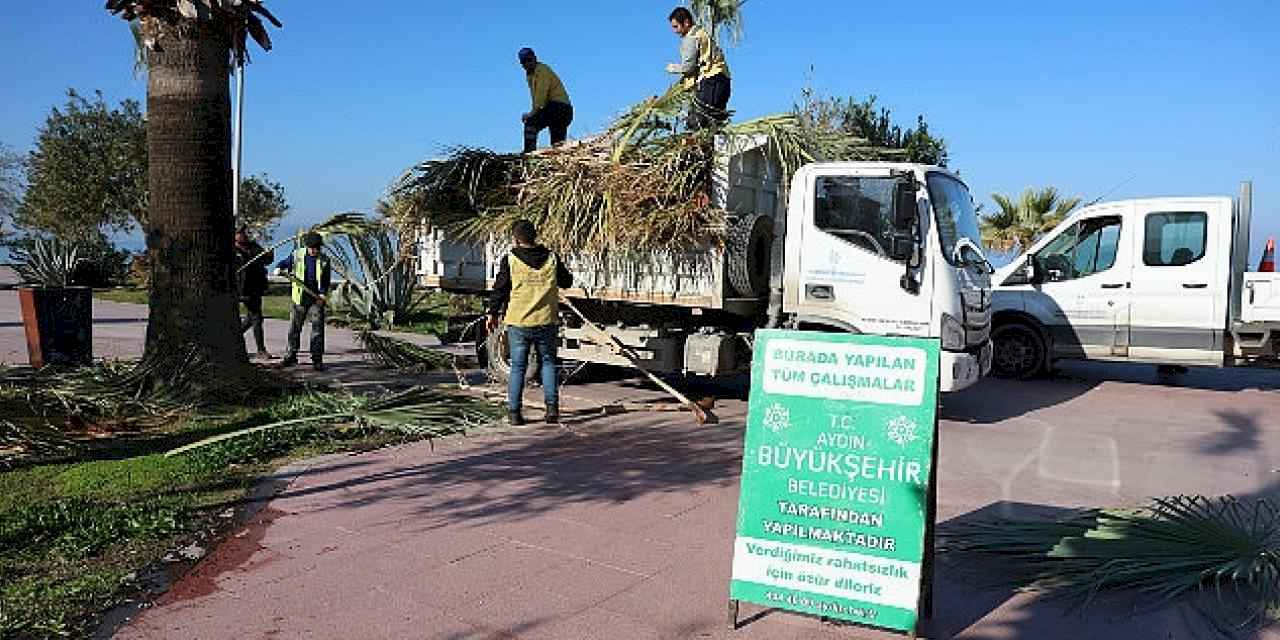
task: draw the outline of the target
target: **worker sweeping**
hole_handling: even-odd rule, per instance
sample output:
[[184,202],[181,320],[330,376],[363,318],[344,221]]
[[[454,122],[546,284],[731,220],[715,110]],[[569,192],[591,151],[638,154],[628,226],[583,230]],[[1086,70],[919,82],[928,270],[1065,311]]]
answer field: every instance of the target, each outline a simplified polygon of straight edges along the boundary
[[557,352],[559,337],[559,289],[572,286],[572,275],[556,255],[537,243],[536,228],[527,220],[519,220],[513,224],[511,232],[513,245],[511,252],[501,263],[490,300],[487,326],[490,333],[496,331],[505,317],[510,359],[510,371],[508,385],[508,409],[511,426],[525,425],[522,413],[522,400],[528,358],[531,348],[537,352],[546,407],[545,422],[556,423],[559,419]]
[[538,136],[543,129],[548,129],[552,146],[561,145],[567,138],[568,129],[573,119],[573,108],[566,90],[558,75],[547,65],[538,61],[536,54],[531,48],[523,48],[518,53],[519,62],[526,72],[526,79],[531,93],[531,110],[522,116],[524,127],[524,153],[530,153],[536,149]]
[[697,131],[728,120],[727,106],[731,95],[731,84],[728,66],[723,52],[710,33],[704,28],[695,24],[692,13],[686,8],[678,7],[669,14],[669,21],[673,32],[682,38],[680,48],[681,62],[667,65],[667,72],[681,76],[683,82],[694,89],[694,101],[688,117],[688,129]]
[[299,249],[277,264],[277,270],[292,275],[293,289],[287,352],[280,365],[286,367],[296,364],[303,324],[309,322],[311,326],[310,349],[313,368],[317,371],[322,371],[325,346],[326,295],[331,287],[331,260],[322,253],[323,241],[319,233],[309,232],[303,236],[303,248]]

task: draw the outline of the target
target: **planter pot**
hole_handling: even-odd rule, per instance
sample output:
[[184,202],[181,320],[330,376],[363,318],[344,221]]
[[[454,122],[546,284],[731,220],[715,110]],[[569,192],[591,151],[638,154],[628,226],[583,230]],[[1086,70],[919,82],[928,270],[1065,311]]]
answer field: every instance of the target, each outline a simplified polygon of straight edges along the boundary
[[23,287],[18,290],[31,367],[38,368],[49,365],[72,366],[92,364],[92,290],[87,287]]

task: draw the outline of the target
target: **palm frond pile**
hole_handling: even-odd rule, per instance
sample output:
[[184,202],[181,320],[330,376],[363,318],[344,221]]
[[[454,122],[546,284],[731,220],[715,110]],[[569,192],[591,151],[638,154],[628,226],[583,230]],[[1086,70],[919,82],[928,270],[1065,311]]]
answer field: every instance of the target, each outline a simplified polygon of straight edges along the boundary
[[391,196],[414,203],[407,211],[421,222],[471,238],[504,237],[513,221],[526,218],[534,223],[544,244],[560,253],[573,254],[623,247],[636,251],[677,251],[723,242],[728,212],[713,205],[708,197],[714,165],[724,152],[765,143],[787,179],[804,163],[817,160],[904,159],[905,151],[872,146],[862,139],[810,127],[794,114],[780,114],[702,131],[684,131],[680,121],[692,98],[689,90],[678,85],[660,97],[651,98],[629,109],[603,134],[527,155],[507,154],[469,147],[453,147],[442,158],[426,161],[412,168],[392,187]]
[[1013,581],[1026,588],[1069,597],[1086,605],[1103,592],[1131,591],[1154,597],[1161,603],[1194,592],[1213,593],[1231,612],[1246,611],[1247,622],[1280,613],[1280,508],[1266,500],[1241,501],[1231,497],[1214,498],[1181,496],[1157,499],[1142,509],[1094,509],[1078,511],[1056,521],[1000,519],[984,520],[939,528],[939,552],[967,559],[990,559]]
[[496,405],[474,398],[439,391],[423,387],[416,388],[375,397],[352,395],[338,397],[320,398],[333,412],[272,423],[211,437],[171,451],[167,455],[178,455],[219,443],[265,432],[298,429],[335,428],[350,425],[360,429],[390,431],[413,437],[440,437],[464,432],[493,424],[503,410]]

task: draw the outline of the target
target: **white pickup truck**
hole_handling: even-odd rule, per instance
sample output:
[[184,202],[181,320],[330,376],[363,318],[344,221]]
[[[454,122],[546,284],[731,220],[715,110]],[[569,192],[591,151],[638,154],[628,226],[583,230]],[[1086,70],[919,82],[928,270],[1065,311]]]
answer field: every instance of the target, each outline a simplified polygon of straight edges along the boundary
[[1101,203],[1078,210],[1031,247],[1029,251],[993,276],[996,283],[993,305],[994,372],[999,377],[1025,378],[1044,372],[1058,359],[1090,359],[1140,362],[1174,366],[1193,365],[1231,366],[1273,361],[1280,346],[1280,273],[1246,273],[1250,242],[1252,185],[1244,182],[1240,197],[1159,198]]
[[[938,167],[901,163],[865,162],[811,164],[796,171],[788,192],[766,139],[744,138],[718,140],[719,164],[715,176],[714,201],[732,214],[727,246],[709,246],[673,254],[637,255],[622,248],[607,255],[568,256],[566,261],[575,278],[575,287],[564,292],[586,316],[632,350],[654,372],[715,375],[749,369],[752,331],[762,327],[938,338],[943,350],[941,390],[957,391],[975,383],[990,370],[990,266],[983,255],[976,213],[967,186],[956,176]],[[419,238],[419,274],[424,287],[479,294],[488,290],[507,251],[501,242],[473,243],[438,230],[425,229]],[[573,361],[625,365],[627,361],[593,340],[578,319],[568,315],[563,326],[560,356]],[[502,332],[489,338],[484,355],[495,378],[505,378],[509,366]]]

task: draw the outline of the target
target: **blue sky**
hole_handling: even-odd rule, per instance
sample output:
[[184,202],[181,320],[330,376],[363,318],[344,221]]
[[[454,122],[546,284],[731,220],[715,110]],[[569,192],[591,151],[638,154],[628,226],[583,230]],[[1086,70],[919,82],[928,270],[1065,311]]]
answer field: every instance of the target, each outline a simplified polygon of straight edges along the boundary
[[[949,143],[952,160],[982,203],[994,192],[1017,192],[1030,185],[1051,185],[1088,199],[1176,195],[1235,195],[1243,178],[1255,181],[1255,245],[1280,230],[1280,42],[1274,35],[1280,4],[1253,0],[1230,2],[913,3],[794,2],[754,0],[746,5],[746,40],[727,51],[735,82],[731,106],[742,118],[786,110],[807,83],[832,95],[876,95],[905,124],[921,113]],[[453,143],[515,150],[520,144],[519,116],[527,107],[527,90],[514,52],[532,45],[563,77],[578,112],[570,136],[594,133],[625,107],[666,88],[663,66],[675,58],[677,43],[665,21],[671,2],[434,2],[383,0],[374,3],[269,1],[284,23],[273,53],[258,53],[249,69],[245,160],[247,173],[265,171],[285,185],[294,206],[286,231],[341,210],[367,209],[403,169]],[[0,2],[0,142],[26,150],[40,122],[70,87],[86,92],[101,88],[110,100],[145,97],[145,82],[132,74],[132,41],[125,24],[104,14],[98,1],[44,3]]]

